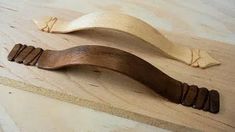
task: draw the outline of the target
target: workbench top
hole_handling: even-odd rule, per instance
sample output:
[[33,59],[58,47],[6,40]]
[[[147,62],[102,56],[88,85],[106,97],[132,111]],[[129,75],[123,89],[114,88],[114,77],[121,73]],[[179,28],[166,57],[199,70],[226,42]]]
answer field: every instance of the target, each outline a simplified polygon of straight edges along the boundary
[[[186,1],[178,0],[157,0],[153,1],[129,0],[124,1],[106,0],[83,0],[58,1],[50,0],[46,1],[38,0],[29,1],[7,0],[0,0],[0,53],[0,131],[8,132],[15,131],[78,131],[166,131],[170,130],[177,131],[235,131],[235,69],[234,71],[235,63],[234,59],[235,55],[235,2],[227,0],[197,0],[199,1],[191,0]],[[141,84],[123,75],[103,69],[89,68],[84,67],[78,68],[74,67],[65,69],[58,71],[47,71],[14,63],[7,61],[7,56],[9,52],[16,43],[21,43],[47,49],[63,49],[79,45],[89,44],[91,45],[95,44],[118,48],[132,53],[144,59],[172,77],[178,80],[217,90],[221,93],[221,111],[217,114],[213,114],[186,107],[169,102]],[[166,38],[175,43],[197,48],[208,51],[213,57],[218,59],[223,64],[206,69],[193,68],[179,62],[163,57],[152,46],[147,43],[128,35],[110,31],[102,30],[90,30],[78,32],[70,34],[50,34],[39,31],[32,21],[33,18],[38,18],[44,16],[57,16],[66,19],[71,20],[84,14],[100,10],[117,11],[125,13],[139,18],[145,21],[161,32]]]

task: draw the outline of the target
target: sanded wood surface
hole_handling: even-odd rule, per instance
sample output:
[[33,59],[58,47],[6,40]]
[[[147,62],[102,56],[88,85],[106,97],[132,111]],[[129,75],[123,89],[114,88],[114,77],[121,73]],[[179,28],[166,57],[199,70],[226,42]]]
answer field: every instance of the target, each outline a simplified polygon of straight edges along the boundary
[[169,132],[169,131],[149,125],[131,120],[126,119],[122,118],[98,111],[97,111],[69,103],[50,98],[25,91],[18,89],[12,88],[8,86],[0,85],[0,132],[35,132],[39,131],[48,132],[96,132],[154,132]]
[[34,22],[38,27],[41,30],[45,32],[58,33],[68,33],[82,30],[91,29],[89,30],[96,29],[102,29],[113,30],[132,35],[154,46],[165,55],[170,58],[183,62],[194,67],[207,68],[211,66],[221,64],[210,56],[206,51],[202,51],[199,49],[191,49],[187,47],[181,45],[177,45],[171,42],[155,29],[151,26],[145,22],[140,19],[138,19],[129,15],[115,12],[108,11],[110,12],[96,12],[84,15],[71,21],[61,21],[61,19],[57,17],[48,17],[41,19],[35,19]]
[[[175,32],[171,32],[161,31],[168,39],[176,43],[195,48],[199,48],[208,51],[214,57],[223,64],[205,70],[193,68],[173,60],[162,57],[154,47],[138,39],[128,35],[105,30],[91,30],[83,31],[71,34],[50,34],[39,31],[32,22],[32,18],[48,15],[57,16],[58,14],[62,17],[69,20],[75,17],[82,15],[82,13],[59,9],[48,8],[31,5],[22,9],[23,5],[5,4],[0,3],[2,7],[0,14],[1,25],[0,34],[0,84],[7,85],[58,99],[98,110],[107,112],[112,114],[172,130],[188,130],[188,127],[206,131],[234,131],[235,127],[235,111],[234,113],[235,93],[235,73],[234,66],[235,46],[220,42],[202,38],[195,36],[189,36]],[[102,69],[97,69],[85,67],[72,67],[56,71],[49,71],[37,69],[36,67],[28,67],[7,61],[7,56],[14,44],[19,42],[47,49],[53,49],[57,50],[85,44],[96,44],[118,48],[132,53],[144,59],[176,79],[191,84],[195,84],[209,88],[218,90],[221,94],[221,108],[219,114],[213,114],[174,104],[164,99],[143,85],[123,75]]]

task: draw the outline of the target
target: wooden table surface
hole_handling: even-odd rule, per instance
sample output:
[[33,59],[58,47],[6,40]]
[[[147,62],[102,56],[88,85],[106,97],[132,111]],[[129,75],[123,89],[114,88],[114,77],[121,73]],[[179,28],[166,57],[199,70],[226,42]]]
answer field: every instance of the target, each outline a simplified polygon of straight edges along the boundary
[[[51,0],[46,1],[38,0],[29,1],[5,0],[0,0],[0,7],[0,92],[0,128],[4,131],[38,131],[42,130],[49,131],[154,131],[167,131],[163,129],[178,131],[190,131],[194,130],[211,131],[235,131],[235,104],[235,88],[235,72],[233,69],[235,65],[234,59],[235,53],[235,2],[227,0],[222,1],[218,0],[190,0],[186,1],[178,0],[164,0],[149,1],[127,0],[118,1],[112,0],[108,1],[104,0],[97,1],[93,0],[80,1],[74,0],[67,1],[59,0],[55,1]],[[179,80],[198,85],[219,90],[221,94],[221,109],[220,113],[216,115],[173,104],[155,94],[144,86],[122,75],[101,69],[83,68],[71,68],[56,72],[40,70],[34,67],[27,67],[7,61],[6,57],[9,51],[15,43],[23,43],[40,47],[47,49],[62,49],[78,45],[87,44],[97,44],[115,47],[128,51],[145,59],[169,75]],[[57,16],[67,19],[72,19],[78,17],[82,14],[101,10],[110,10],[123,12],[130,15],[135,16],[147,22],[156,28],[170,40],[176,43],[207,50],[213,56],[221,61],[222,65],[203,70],[190,67],[172,60],[163,57],[157,53],[152,46],[133,37],[115,32],[99,30],[86,31],[70,34],[52,34],[44,33],[38,30],[31,20],[38,17],[48,15]],[[121,117],[114,116],[67,103],[66,102],[77,104],[116,115]],[[49,96],[63,101],[58,101],[44,96]],[[41,95],[26,92],[18,89],[34,92]],[[128,120],[120,117],[128,118],[133,120]],[[77,122],[83,125],[76,125]],[[81,114],[85,117],[80,118]]]

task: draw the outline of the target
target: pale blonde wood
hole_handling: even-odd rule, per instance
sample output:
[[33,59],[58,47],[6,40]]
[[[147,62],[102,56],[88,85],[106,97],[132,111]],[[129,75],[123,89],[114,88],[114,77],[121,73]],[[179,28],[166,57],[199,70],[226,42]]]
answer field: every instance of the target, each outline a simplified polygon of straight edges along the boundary
[[132,16],[127,15],[119,12],[108,12],[102,11],[104,12],[96,12],[84,15],[75,19],[71,21],[64,21],[57,17],[46,17],[39,19],[34,19],[34,23],[38,26],[39,29],[45,32],[56,33],[68,33],[76,31],[91,29],[95,29],[99,28],[119,31],[125,33],[132,35],[155,46],[160,51],[164,54],[171,58],[178,60],[194,67],[207,68],[221,63],[211,57],[207,52],[196,49],[191,49],[185,46],[175,44],[171,42],[162,35],[159,31],[155,29],[147,23],[143,21]]
[[[207,50],[210,54],[222,62],[223,65],[204,70],[192,68],[178,62],[168,59],[158,54],[157,49],[147,43],[128,35],[110,31],[94,30],[84,31],[70,35],[60,34],[48,34],[37,30],[31,20],[38,17],[48,15],[57,16],[58,14],[63,17],[70,20],[82,14],[76,12],[59,9],[45,8],[32,5],[22,9],[23,5],[9,4],[4,4],[6,8],[2,8],[1,21],[0,70],[0,83],[3,84],[44,95],[107,112],[116,115],[158,126],[167,128],[173,130],[172,123],[179,129],[184,126],[206,131],[234,131],[235,125],[235,118],[234,107],[235,99],[234,95],[235,77],[234,66],[235,47],[231,45],[194,36],[189,36],[173,31],[172,33],[160,31],[172,42],[177,43],[194,48],[199,48],[203,50]],[[100,69],[94,69],[83,67],[79,68],[75,67],[61,70],[56,72],[37,69],[36,67],[29,67],[7,61],[7,56],[13,45],[18,42],[22,42],[47,49],[63,49],[77,45],[90,44],[97,44],[119,48],[123,50],[128,51],[146,60],[171,76],[179,80],[205,87],[216,89],[221,93],[221,107],[219,115],[196,110],[171,103],[154,93],[149,89],[135,81],[123,75]]]

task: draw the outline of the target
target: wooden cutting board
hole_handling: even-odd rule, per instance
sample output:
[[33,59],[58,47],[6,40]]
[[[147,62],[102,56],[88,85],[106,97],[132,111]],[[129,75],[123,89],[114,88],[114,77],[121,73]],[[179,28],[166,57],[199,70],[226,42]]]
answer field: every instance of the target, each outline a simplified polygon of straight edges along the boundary
[[[33,18],[47,15],[58,16],[67,19],[73,19],[82,15],[82,13],[59,9],[55,9],[36,6],[27,6],[27,8],[21,8],[15,5],[7,5],[7,8],[1,8],[0,17],[0,84],[32,92],[94,109],[141,122],[172,130],[185,131],[189,130],[189,128],[206,131],[235,131],[235,87],[235,64],[234,60],[235,52],[235,46],[194,36],[189,36],[175,32],[169,32],[161,31],[167,38],[175,43],[206,50],[215,58],[220,61],[222,65],[203,70],[197,68],[193,68],[179,62],[166,58],[157,52],[155,47],[136,38],[122,33],[105,30],[90,30],[78,32],[70,34],[50,34],[39,31],[32,21]],[[64,49],[75,46],[88,44],[91,45],[103,45],[118,48],[132,53],[144,59],[152,64],[175,79],[200,86],[218,90],[221,95],[221,108],[219,114],[213,114],[206,112],[197,110],[172,103],[163,98],[145,86],[121,74],[103,69],[97,69],[89,67],[71,67],[55,71],[47,71],[14,63],[7,61],[7,56],[15,43],[22,43],[46,49]]]

